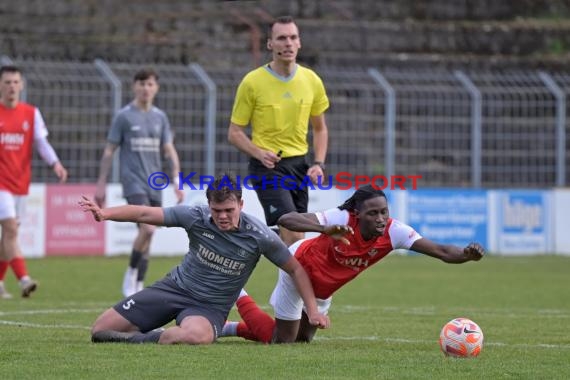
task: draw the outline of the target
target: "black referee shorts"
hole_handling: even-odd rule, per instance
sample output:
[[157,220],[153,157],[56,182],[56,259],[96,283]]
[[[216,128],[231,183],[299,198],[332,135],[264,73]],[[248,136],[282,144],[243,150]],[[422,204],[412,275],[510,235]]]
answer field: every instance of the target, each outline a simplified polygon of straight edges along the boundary
[[268,226],[276,225],[277,220],[284,214],[294,211],[301,213],[306,213],[308,205],[308,190],[307,186],[300,186],[304,179],[306,184],[306,177],[309,166],[306,161],[304,156],[282,158],[280,162],[276,164],[274,169],[266,168],[259,160],[251,158],[249,162],[249,172],[254,178],[249,185],[254,186],[259,200],[264,210],[266,221]]

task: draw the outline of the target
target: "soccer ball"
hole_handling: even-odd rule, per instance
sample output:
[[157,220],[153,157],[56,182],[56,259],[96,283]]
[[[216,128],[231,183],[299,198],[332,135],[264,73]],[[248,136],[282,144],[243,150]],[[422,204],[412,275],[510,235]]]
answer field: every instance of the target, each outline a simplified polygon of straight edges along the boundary
[[476,323],[469,319],[465,318],[455,318],[444,325],[440,333],[439,342],[442,352],[447,356],[462,358],[470,358],[478,356],[480,354],[483,344],[483,333],[481,329]]

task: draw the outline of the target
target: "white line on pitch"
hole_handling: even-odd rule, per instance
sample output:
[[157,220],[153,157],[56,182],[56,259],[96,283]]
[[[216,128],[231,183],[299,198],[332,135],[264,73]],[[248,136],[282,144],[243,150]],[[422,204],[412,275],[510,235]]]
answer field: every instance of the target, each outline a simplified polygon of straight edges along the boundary
[[[314,340],[327,341],[379,341],[389,343],[420,344],[434,344],[435,341],[400,338],[392,338],[388,337],[384,338],[375,336],[333,337],[327,337],[317,336]],[[31,323],[19,321],[14,321],[0,320],[0,325],[8,325],[21,327],[40,328],[67,329],[75,329],[90,330],[88,326],[62,324],[47,324]],[[511,347],[516,348],[553,349],[570,349],[570,345],[556,344],[547,344],[543,343],[533,344],[512,344],[500,342],[485,342],[485,346]]]
[[406,308],[395,306],[379,306],[369,305],[365,306],[357,305],[335,305],[334,301],[330,312],[351,313],[361,311],[366,311],[377,310],[388,313],[395,313],[419,315],[434,315],[451,310],[457,310],[458,313],[466,313],[482,315],[494,315],[517,318],[535,315],[542,317],[559,318],[570,318],[570,310],[566,309],[515,309],[488,309],[482,308],[472,309],[472,308],[460,310],[457,308],[442,310],[431,306]]
[[[384,338],[375,336],[361,337],[363,336],[347,337],[328,337],[316,336],[314,340],[333,341],[337,340],[344,341],[356,341],[360,340],[371,341],[381,341],[389,343],[431,344],[435,342],[427,340],[419,340],[399,338]],[[543,343],[533,344],[520,344],[516,343],[512,344],[500,342],[485,342],[484,346],[492,346],[522,348],[542,348],[565,349],[570,349],[570,345],[558,344],[547,344]]]
[[77,325],[55,324],[56,325],[31,323],[18,321],[12,321],[0,320],[0,325],[9,325],[21,327],[44,328],[67,329],[82,329],[89,330],[91,327]]
[[86,313],[101,312],[105,309],[97,308],[99,309],[51,309],[29,310],[14,311],[4,312],[0,312],[0,316],[19,315],[30,315],[51,314],[55,314],[78,313]]

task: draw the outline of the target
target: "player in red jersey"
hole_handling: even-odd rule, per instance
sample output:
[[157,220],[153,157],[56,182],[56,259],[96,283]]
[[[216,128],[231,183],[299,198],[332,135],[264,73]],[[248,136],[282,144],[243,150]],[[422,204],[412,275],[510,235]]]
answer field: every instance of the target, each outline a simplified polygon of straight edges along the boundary
[[20,283],[22,297],[29,297],[30,293],[36,290],[37,284],[28,274],[25,261],[22,256],[18,241],[19,218],[23,212],[25,197],[28,193],[31,177],[32,146],[36,147],[43,160],[50,165],[61,182],[65,182],[67,178],[67,172],[60,162],[55,152],[47,139],[47,130],[40,111],[34,106],[20,101],[20,95],[23,89],[23,81],[20,69],[15,66],[2,66],[0,70],[0,174],[0,224],[1,228],[0,249],[0,298],[11,298],[4,285],[4,278],[8,268],[11,267]]
[[[387,199],[383,191],[369,185],[359,188],[342,206],[322,212],[301,214],[293,212],[284,215],[278,220],[278,224],[293,231],[322,233],[317,237],[298,241],[289,248],[291,252],[303,266],[311,279],[320,312],[326,315],[329,310],[334,292],[390,253],[396,249],[407,249],[439,259],[447,263],[460,263],[480,260],[484,254],[484,249],[479,243],[472,243],[463,248],[455,246],[438,244],[420,236],[413,228],[394,219],[390,218]],[[311,342],[316,332],[316,328],[308,324],[302,301],[288,276],[280,270],[278,281],[270,300],[275,312],[275,320],[259,308],[251,297],[243,291],[236,304],[243,321],[226,323],[222,336],[240,336],[247,339],[270,343]]]

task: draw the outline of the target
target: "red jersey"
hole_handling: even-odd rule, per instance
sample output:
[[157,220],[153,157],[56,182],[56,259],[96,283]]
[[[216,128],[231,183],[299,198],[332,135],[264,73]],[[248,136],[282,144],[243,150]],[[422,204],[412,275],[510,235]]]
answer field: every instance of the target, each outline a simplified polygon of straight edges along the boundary
[[39,110],[35,107],[26,103],[19,102],[17,106],[13,108],[8,108],[0,103],[0,174],[0,189],[8,191],[15,195],[27,195],[31,179],[31,162],[33,153],[32,149],[34,139],[47,136],[47,131]]
[[329,298],[335,291],[396,249],[409,249],[413,243],[422,237],[413,228],[394,219],[389,219],[383,235],[369,241],[363,239],[358,226],[358,220],[353,213],[336,208],[316,214],[322,225],[342,224],[352,226],[355,235],[348,234],[344,236],[351,242],[349,246],[324,234],[314,238],[307,239],[301,243],[295,252],[295,256],[302,265],[310,277],[316,297],[322,299]]

